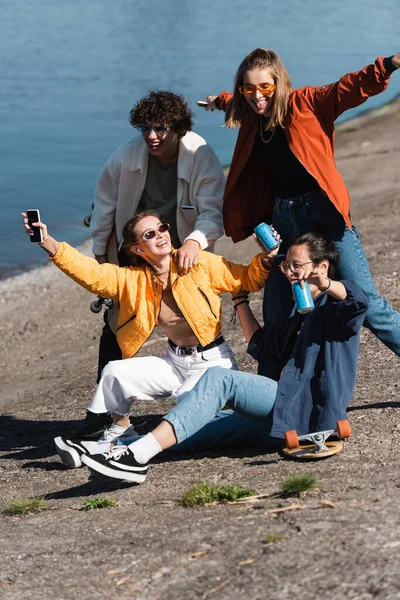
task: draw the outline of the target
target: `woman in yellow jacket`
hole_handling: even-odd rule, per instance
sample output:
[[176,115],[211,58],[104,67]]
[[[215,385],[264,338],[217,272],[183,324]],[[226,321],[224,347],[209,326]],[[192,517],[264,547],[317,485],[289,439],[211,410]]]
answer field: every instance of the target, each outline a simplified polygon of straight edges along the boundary
[[[89,411],[95,413],[112,412],[114,422],[105,438],[121,434],[130,426],[129,415],[131,404],[135,399],[148,400],[161,397],[178,396],[192,388],[207,368],[214,366],[237,368],[233,353],[221,333],[221,310],[220,293],[241,290],[256,291],[262,288],[269,273],[271,262],[277,251],[255,256],[248,267],[236,264],[208,252],[200,251],[198,262],[187,274],[180,275],[174,262],[168,223],[161,223],[157,213],[151,211],[135,215],[125,226],[123,234],[125,250],[136,258],[137,266],[121,267],[111,264],[99,264],[95,259],[85,256],[64,242],[59,243],[49,235],[45,223],[34,224],[41,229],[43,240],[39,245],[50,255],[52,261],[71,278],[90,291],[120,303],[117,337],[124,360],[110,362],[104,369]],[[134,357],[158,324],[168,337],[168,351],[162,357]],[[25,227],[28,233],[33,233],[23,212]]]

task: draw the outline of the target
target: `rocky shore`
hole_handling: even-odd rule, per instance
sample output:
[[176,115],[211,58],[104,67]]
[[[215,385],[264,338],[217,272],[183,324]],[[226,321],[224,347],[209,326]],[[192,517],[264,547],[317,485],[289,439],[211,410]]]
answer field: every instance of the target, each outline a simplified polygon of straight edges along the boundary
[[[357,388],[348,413],[354,434],[341,454],[322,462],[302,464],[283,459],[278,452],[259,455],[259,451],[168,457],[152,464],[146,483],[136,488],[91,475],[87,469],[67,470],[59,461],[52,442],[54,436],[71,429],[83,415],[95,387],[98,342],[102,325],[101,316],[89,312],[92,296],[50,265],[0,282],[2,378],[1,392],[0,507],[4,508],[16,497],[42,496],[47,502],[47,510],[22,517],[0,515],[2,535],[0,573],[0,597],[9,600],[54,598],[66,600],[106,598],[161,600],[256,598],[308,600],[332,595],[347,599],[400,598],[400,460],[399,360],[369,332],[363,329]],[[400,310],[400,98],[391,103],[337,127],[336,160],[352,196],[352,217],[359,231],[378,288],[392,305]],[[319,488],[305,497],[292,500],[267,498],[253,505],[219,505],[194,509],[184,508],[177,502],[193,482],[243,485],[271,494],[279,491],[287,474],[311,473],[319,478]],[[247,356],[240,328],[230,323],[230,299],[224,299],[224,330],[244,370],[255,370],[255,363]],[[144,430],[168,410],[171,401],[137,403],[134,414]],[[251,239],[234,246],[228,239],[218,242],[217,252],[239,262],[247,261],[256,250]],[[103,496],[117,500],[117,508],[83,511],[83,500]],[[141,351],[146,354],[163,353],[165,339],[157,331]],[[252,305],[259,315],[262,295],[253,293]],[[21,238],[15,242],[26,245],[26,252],[32,251],[21,227]],[[295,504],[301,508],[275,513],[268,511]],[[90,253],[89,243],[83,250]]]

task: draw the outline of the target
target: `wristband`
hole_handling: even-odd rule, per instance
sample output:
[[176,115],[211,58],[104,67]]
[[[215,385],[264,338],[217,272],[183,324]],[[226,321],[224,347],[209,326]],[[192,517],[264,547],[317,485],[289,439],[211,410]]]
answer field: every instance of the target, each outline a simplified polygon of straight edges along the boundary
[[249,300],[247,299],[242,299],[241,301],[235,304],[234,305],[233,307],[235,311],[237,309],[237,305],[238,306],[245,303],[248,304],[249,304]]
[[326,278],[328,279],[328,284],[326,288],[324,289],[320,289],[321,292],[327,292],[330,288],[331,284],[331,280],[330,278]]
[[242,296],[241,298],[241,301],[236,304],[233,305],[232,313],[231,317],[231,321],[234,325],[236,322],[237,311],[237,307],[238,305],[246,303],[248,306],[249,304],[249,299]]
[[248,294],[245,295],[232,297],[232,301],[234,302],[235,300],[244,299],[248,299]]

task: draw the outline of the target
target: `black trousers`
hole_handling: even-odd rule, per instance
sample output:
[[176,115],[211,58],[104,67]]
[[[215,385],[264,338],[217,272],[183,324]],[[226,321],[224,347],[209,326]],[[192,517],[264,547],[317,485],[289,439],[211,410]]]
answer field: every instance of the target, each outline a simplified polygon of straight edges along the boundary
[[[115,360],[122,360],[122,354],[115,335],[108,324],[108,309],[104,313],[104,324],[99,344],[98,363],[97,384],[100,380],[102,371],[108,362]],[[123,267],[131,264],[129,259],[122,247],[118,252],[118,258],[119,266]]]
[[116,336],[108,324],[108,309],[104,313],[104,324],[101,337],[100,338],[98,358],[98,363],[97,384],[100,380],[102,371],[108,362],[115,360],[122,360],[122,355],[121,350],[118,344]]

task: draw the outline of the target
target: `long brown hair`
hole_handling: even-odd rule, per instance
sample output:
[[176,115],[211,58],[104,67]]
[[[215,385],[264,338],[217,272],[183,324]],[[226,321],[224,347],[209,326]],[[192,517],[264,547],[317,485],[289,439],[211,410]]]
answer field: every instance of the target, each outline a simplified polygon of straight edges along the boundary
[[270,68],[276,86],[276,90],[272,98],[271,114],[266,124],[267,129],[279,125],[283,127],[284,120],[286,116],[289,96],[292,89],[289,76],[279,56],[272,50],[261,48],[257,48],[251,52],[244,58],[239,67],[235,76],[233,97],[229,104],[226,114],[226,123],[227,127],[232,128],[236,126],[240,126],[243,118],[248,111],[252,110],[244,97],[239,91],[239,87],[243,85],[245,73],[252,70]]
[[138,223],[144,218],[150,216],[160,219],[158,213],[152,210],[149,210],[138,213],[127,222],[124,227],[122,232],[123,242],[122,247],[131,265],[138,266],[148,265],[147,261],[142,257],[132,253],[131,248],[138,240],[135,230]]

